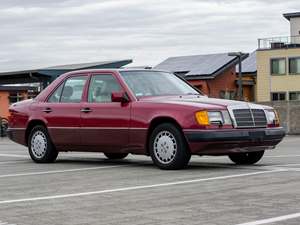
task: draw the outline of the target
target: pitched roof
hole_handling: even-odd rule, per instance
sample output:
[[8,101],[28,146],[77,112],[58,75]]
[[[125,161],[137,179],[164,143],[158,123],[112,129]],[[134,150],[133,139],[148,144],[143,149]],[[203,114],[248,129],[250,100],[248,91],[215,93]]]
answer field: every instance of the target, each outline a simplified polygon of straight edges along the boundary
[[43,70],[76,70],[90,68],[108,66],[114,66],[114,68],[118,68],[128,64],[132,62],[132,60],[131,59],[128,59],[124,60],[115,60],[98,62],[86,63],[72,64],[53,66],[40,69]]
[[74,70],[89,69],[93,69],[116,68],[120,68],[132,62],[132,59],[126,59],[124,60],[117,60],[107,61],[88,63],[75,64],[63,65],[49,67],[37,69],[29,70],[18,71],[0,72],[0,84],[7,84],[26,83],[30,83],[39,82],[42,80],[52,80],[64,73],[69,72]]
[[199,77],[206,78],[212,78],[219,74],[223,71],[231,66],[236,65],[237,61],[237,57],[233,56],[228,56],[228,53],[218,53],[220,54],[197,55],[187,56],[171,57],[154,67],[154,69],[166,70],[170,71],[174,73],[182,73],[185,78]]
[[[257,72],[256,59],[256,51],[255,51],[251,53],[250,52],[249,57],[242,61],[242,73],[245,74],[252,74]],[[239,68],[237,64],[236,69],[237,73],[239,72]]]
[[286,13],[282,15],[288,20],[290,20],[290,18],[300,17],[300,12],[296,12],[292,13]]

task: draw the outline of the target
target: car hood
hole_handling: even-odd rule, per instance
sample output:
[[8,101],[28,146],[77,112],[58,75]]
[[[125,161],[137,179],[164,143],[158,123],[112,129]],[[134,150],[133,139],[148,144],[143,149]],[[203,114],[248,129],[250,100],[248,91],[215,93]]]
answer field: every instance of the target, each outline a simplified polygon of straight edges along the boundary
[[184,104],[196,106],[206,108],[227,108],[231,107],[246,108],[263,108],[267,109],[272,107],[270,107],[261,105],[247,102],[232,100],[214,98],[210,98],[206,96],[196,95],[186,95],[182,96],[164,96],[146,97],[139,99],[142,101],[148,101],[162,103]]

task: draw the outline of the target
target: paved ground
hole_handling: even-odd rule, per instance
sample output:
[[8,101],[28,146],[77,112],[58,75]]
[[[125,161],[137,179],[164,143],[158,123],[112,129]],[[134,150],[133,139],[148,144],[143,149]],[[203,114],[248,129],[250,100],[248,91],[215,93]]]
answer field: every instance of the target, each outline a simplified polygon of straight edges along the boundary
[[149,158],[141,156],[131,156],[125,160],[117,162],[106,160],[102,154],[89,154],[69,153],[61,154],[55,164],[35,164],[28,157],[26,148],[13,143],[6,139],[0,139],[0,225],[39,225],[114,224],[206,224],[247,224],[251,225],[262,224],[300,224],[300,136],[296,137],[286,137],[276,150],[269,151],[260,163],[254,166],[235,166],[225,157],[192,157],[189,169],[178,171],[162,171],[153,166]]

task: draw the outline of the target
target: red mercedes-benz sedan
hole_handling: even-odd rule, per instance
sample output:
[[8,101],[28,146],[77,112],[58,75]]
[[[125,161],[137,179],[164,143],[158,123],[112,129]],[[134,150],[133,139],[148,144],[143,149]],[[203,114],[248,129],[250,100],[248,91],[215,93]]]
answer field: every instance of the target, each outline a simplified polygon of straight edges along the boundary
[[108,69],[106,70],[84,70],[67,73],[59,77],[33,100],[27,100],[13,104],[10,108],[11,115],[9,119],[9,125],[8,132],[10,139],[18,143],[28,146],[30,156],[35,162],[42,163],[54,162],[61,151],[71,151],[102,152],[110,159],[121,159],[126,157],[128,153],[150,155],[153,161],[161,169],[180,169],[187,165],[192,155],[228,155],[231,160],[238,164],[254,164],[261,159],[266,149],[273,149],[285,136],[284,128],[280,127],[277,115],[273,108],[261,105],[243,102],[208,98],[177,76],[167,72],[151,70]]

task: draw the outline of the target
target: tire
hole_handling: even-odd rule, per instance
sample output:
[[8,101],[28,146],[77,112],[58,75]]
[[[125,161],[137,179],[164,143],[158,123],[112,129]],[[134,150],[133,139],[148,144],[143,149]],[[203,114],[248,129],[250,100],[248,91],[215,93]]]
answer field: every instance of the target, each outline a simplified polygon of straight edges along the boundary
[[264,153],[264,151],[256,151],[258,152],[241,153],[236,153],[228,155],[228,156],[230,159],[230,160],[239,165],[251,165],[256,163],[263,157]]
[[123,159],[127,157],[128,155],[128,153],[104,153],[105,156],[109,159],[115,160],[116,159]]
[[149,143],[149,147],[148,145],[150,155],[152,159],[153,163],[161,169],[170,170],[175,170],[185,168],[188,164],[191,157],[191,154],[189,150],[185,139],[183,135],[178,127],[170,123],[164,123],[157,126],[153,131],[150,136]]
[[28,141],[28,145],[29,153],[30,155],[32,160],[37,163],[51,163],[55,161],[58,155],[58,153],[50,138],[46,128],[44,126],[38,125],[33,128],[30,133]]

